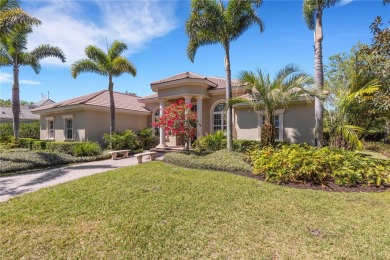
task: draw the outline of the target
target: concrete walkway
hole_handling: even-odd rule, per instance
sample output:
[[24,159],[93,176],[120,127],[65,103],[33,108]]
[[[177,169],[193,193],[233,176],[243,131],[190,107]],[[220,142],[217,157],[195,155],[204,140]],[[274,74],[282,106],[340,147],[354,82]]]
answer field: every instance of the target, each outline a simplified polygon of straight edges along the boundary
[[[51,186],[88,176],[106,171],[137,164],[137,159],[133,157],[115,160],[110,159],[106,160],[90,162],[58,168],[30,173],[6,177],[0,177],[0,202],[6,201],[13,197],[26,193],[35,191],[45,187]],[[147,156],[143,158],[144,163],[150,161],[149,157]],[[157,157],[156,160],[161,160],[163,157]]]

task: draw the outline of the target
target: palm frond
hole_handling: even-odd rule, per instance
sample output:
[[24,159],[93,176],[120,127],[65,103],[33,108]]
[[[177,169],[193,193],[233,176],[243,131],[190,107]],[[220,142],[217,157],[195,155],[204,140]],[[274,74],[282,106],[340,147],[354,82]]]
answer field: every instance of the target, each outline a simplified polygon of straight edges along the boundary
[[98,64],[88,59],[82,59],[77,61],[71,65],[71,71],[72,77],[76,78],[80,73],[86,72],[90,72],[102,75],[108,75],[107,71],[103,70]]
[[35,59],[40,60],[49,57],[59,58],[62,62],[65,62],[66,60],[65,55],[62,50],[58,47],[50,46],[52,45],[44,44],[46,45],[41,45],[35,48],[31,51],[31,54]]
[[346,98],[347,103],[349,103],[353,100],[359,97],[362,98],[366,98],[372,96],[375,92],[379,90],[381,86],[380,81],[376,79],[374,79],[365,84],[363,87],[356,91],[348,95]]
[[364,130],[361,128],[356,126],[350,125],[343,125],[339,127],[338,131],[341,135],[343,137],[344,141],[348,143],[348,144],[353,150],[358,149],[356,150],[361,150],[363,149],[363,145],[361,141],[359,139],[359,133],[360,133]]
[[5,33],[11,31],[16,27],[21,26],[21,27],[39,25],[41,24],[41,21],[34,17],[29,14],[23,10],[19,8],[12,8],[4,11],[0,11],[0,31],[1,33]]
[[105,52],[101,49],[95,46],[91,45],[90,45],[86,47],[85,52],[86,56],[91,60],[99,64],[104,64],[107,66],[109,63],[108,57]]
[[303,5],[303,13],[304,19],[307,25],[310,30],[314,30],[315,28],[315,14],[317,9],[316,0],[304,0]]
[[116,57],[112,62],[113,66],[113,71],[112,75],[114,76],[118,76],[124,73],[128,73],[134,76],[136,76],[137,71],[135,65],[125,58],[120,56],[118,57]]
[[120,56],[123,51],[127,50],[127,45],[123,42],[117,40],[116,39],[110,47],[108,51],[108,56],[110,60],[113,60],[119,56]]

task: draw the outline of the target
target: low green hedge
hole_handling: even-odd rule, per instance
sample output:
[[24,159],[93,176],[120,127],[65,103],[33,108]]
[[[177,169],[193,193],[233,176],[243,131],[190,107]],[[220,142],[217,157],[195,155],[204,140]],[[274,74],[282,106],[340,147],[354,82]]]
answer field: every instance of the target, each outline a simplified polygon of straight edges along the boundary
[[46,148],[46,146],[48,142],[43,140],[33,140],[31,146],[32,150],[36,150],[40,151],[41,150],[45,150]]
[[251,166],[245,162],[245,157],[242,153],[234,152],[229,152],[225,150],[221,150],[211,153],[196,153],[192,152],[186,153],[168,153],[164,155],[164,162],[182,166],[184,167],[200,169],[222,170],[232,172],[251,172],[252,170]]
[[110,158],[110,154],[98,155],[100,156],[77,157],[72,156],[68,154],[48,152],[44,151],[31,151],[15,150],[13,151],[4,151],[0,152],[1,165],[0,170],[0,174],[6,174],[35,169],[46,168],[46,167],[57,166],[74,163],[93,161]]
[[46,147],[47,151],[51,152],[62,153],[68,154],[76,156],[93,156],[101,154],[102,150],[99,144],[95,142],[47,142]]
[[357,153],[340,150],[331,150],[328,148],[319,149],[308,145],[298,145],[282,145],[276,148],[268,147],[261,149],[254,150],[249,153],[254,169],[253,174],[264,175],[266,180],[271,182],[287,184],[288,183],[304,183],[323,184],[327,182],[335,182],[336,184],[349,186],[362,185],[374,185],[378,186],[390,184],[390,160],[386,160],[372,159]]

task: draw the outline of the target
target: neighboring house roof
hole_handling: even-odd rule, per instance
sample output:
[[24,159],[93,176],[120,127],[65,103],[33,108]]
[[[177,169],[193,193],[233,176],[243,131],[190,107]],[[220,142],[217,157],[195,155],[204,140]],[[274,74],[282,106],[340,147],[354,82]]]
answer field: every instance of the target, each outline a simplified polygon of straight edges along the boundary
[[33,104],[34,105],[30,105],[31,108],[36,108],[38,107],[47,105],[55,103],[53,100],[49,99],[42,99],[42,100],[38,102]]
[[[227,84],[227,82],[226,78],[216,77],[211,76],[207,77],[202,75],[191,72],[185,72],[163,79],[159,80],[155,82],[152,82],[151,85],[156,85],[158,84],[170,82],[185,79],[201,79],[211,83],[210,85],[218,89],[226,88]],[[232,80],[232,87],[237,87],[242,85],[240,81],[233,79]]]
[[[67,107],[77,105],[86,105],[100,107],[110,107],[110,99],[108,90],[101,90],[101,91],[90,94],[67,100],[60,102],[38,107],[32,110],[33,112],[37,112],[50,109],[57,108]],[[134,95],[130,95],[117,92],[114,92],[114,101],[116,109],[122,109],[134,111],[145,112],[151,112],[146,109],[144,104],[138,101],[138,97]]]
[[[39,115],[32,114],[29,108],[27,107],[21,107],[20,110],[20,120],[21,122],[26,121],[30,121],[39,120]],[[0,122],[8,122],[13,121],[13,115],[12,108],[10,107],[0,107]]]

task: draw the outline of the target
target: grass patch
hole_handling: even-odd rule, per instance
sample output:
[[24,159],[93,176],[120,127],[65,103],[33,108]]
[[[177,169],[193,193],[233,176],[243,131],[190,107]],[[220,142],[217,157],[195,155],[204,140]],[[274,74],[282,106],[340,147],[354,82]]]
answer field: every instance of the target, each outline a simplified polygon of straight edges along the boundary
[[137,259],[142,258],[165,259],[191,258],[294,259],[386,259],[390,258],[389,192],[377,193],[331,193],[287,188],[221,172],[187,169],[158,162],[151,162],[85,178],[22,196],[0,204],[0,259],[99,259],[103,258],[118,259]]
[[215,151],[217,152],[193,153],[195,152],[187,153],[167,153],[164,157],[165,162],[189,168],[201,169],[222,170],[232,172],[252,172],[252,169],[250,165],[244,161],[246,156],[241,153],[235,152],[229,152],[226,150]]
[[75,157],[68,154],[40,151],[31,151],[24,149],[15,149],[13,150],[0,150],[0,176],[7,174],[21,172],[29,170],[44,168],[74,163],[83,162],[93,161],[101,159],[106,159],[110,157],[108,154],[96,156],[79,157]]

